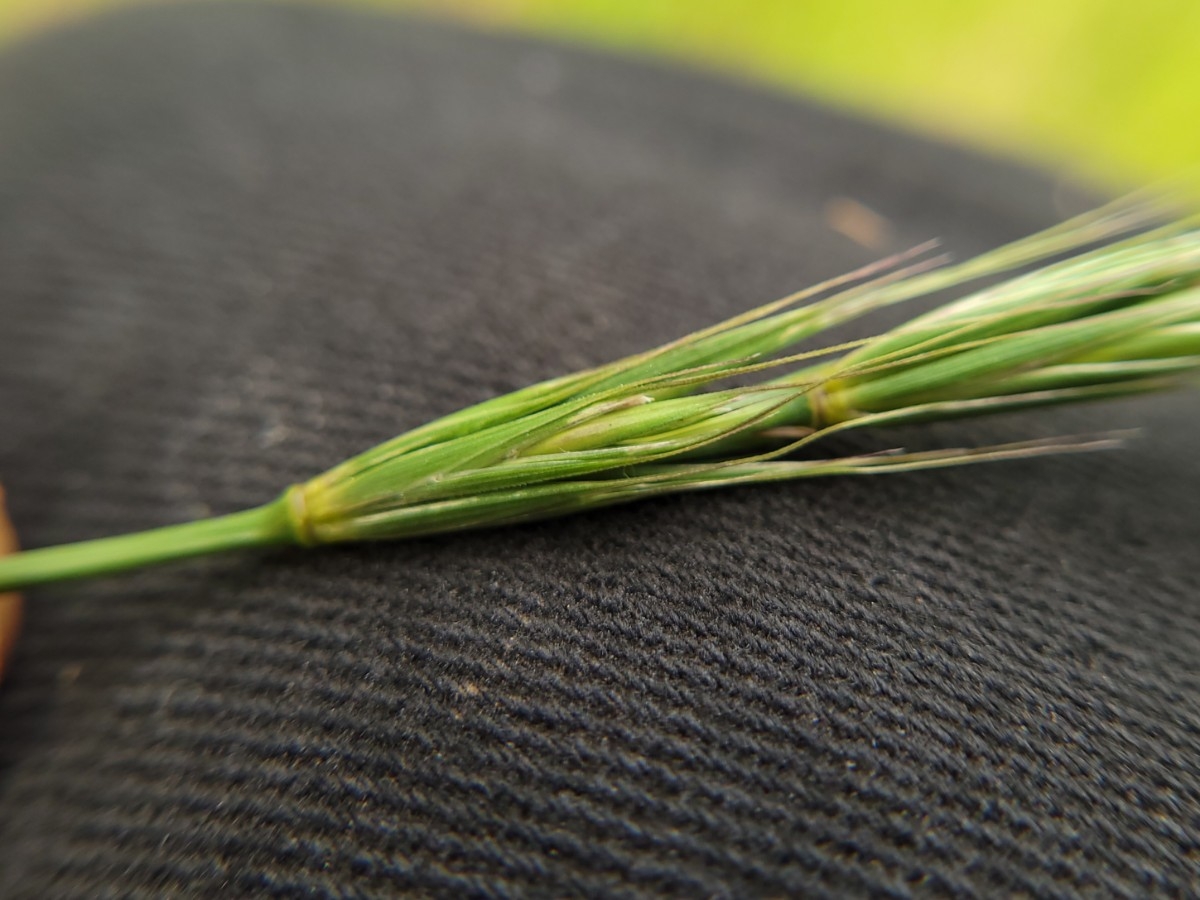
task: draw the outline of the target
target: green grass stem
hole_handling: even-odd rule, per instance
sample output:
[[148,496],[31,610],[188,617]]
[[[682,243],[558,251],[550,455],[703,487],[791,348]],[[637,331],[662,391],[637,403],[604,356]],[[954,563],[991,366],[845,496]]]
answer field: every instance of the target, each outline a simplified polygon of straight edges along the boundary
[[[931,245],[858,270],[643,353],[498,397],[393,438],[286,492],[272,503],[242,513],[118,537],[25,552],[0,560],[0,592],[58,580],[97,576],[208,553],[265,546],[399,538],[530,521],[673,492],[833,475],[892,473],[1117,446],[1121,437],[1109,435],[1012,443],[994,447],[911,450],[896,448],[846,457],[795,459],[795,453],[836,433],[1136,395],[1190,384],[1200,373],[1200,230],[1192,220],[1142,231],[1151,221],[1147,205],[1118,204],[954,266],[927,256]],[[874,310],[951,288],[959,297],[876,337],[805,351],[797,345]],[[1027,267],[1033,268],[972,292],[967,284]]]
[[224,551],[264,547],[295,542],[285,496],[267,505],[219,517],[163,527],[138,533],[25,551],[3,559],[0,568],[0,593],[45,583],[109,575],[149,566]]

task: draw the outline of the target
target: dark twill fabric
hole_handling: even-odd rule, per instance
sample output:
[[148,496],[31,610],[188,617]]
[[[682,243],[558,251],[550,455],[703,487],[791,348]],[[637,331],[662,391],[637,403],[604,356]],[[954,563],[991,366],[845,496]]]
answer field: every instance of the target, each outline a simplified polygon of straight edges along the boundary
[[[400,544],[233,556],[31,595],[27,632],[0,700],[0,896],[13,897],[212,895],[588,896],[1186,895],[1200,874],[1200,588],[1196,395],[1126,404],[856,438],[833,449],[973,443],[1136,425],[1149,433],[1122,452],[869,480],[835,480],[671,498],[546,524]],[[131,12],[59,32],[10,51],[0,64],[0,472],[27,545],[133,530],[251,505],[373,443],[475,400],[647,347],[876,257],[827,227],[825,204],[845,195],[884,214],[897,249],[940,235],[960,257],[1054,222],[1063,212],[1051,181],[769,94],[662,67],[374,15],[218,4]]]

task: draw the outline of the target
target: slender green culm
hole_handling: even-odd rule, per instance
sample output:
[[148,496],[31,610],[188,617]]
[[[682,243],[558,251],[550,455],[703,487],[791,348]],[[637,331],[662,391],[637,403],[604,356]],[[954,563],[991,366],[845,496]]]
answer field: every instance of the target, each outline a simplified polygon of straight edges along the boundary
[[[846,457],[794,459],[793,453],[837,432],[1128,396],[1192,384],[1200,372],[1200,229],[1193,218],[1154,227],[1155,209],[1139,200],[1119,203],[954,266],[931,256],[927,245],[754,310],[653,350],[493,399],[406,433],[285,491],[271,503],[236,514],[134,534],[28,551],[0,560],[0,592],[66,579],[93,577],[222,550],[400,538],[531,521],[672,492],[823,476],[901,472],[1120,445],[1122,435],[1068,437],[977,448],[884,452]],[[876,337],[814,350],[797,349],[831,328],[879,309],[951,289],[958,298]],[[1007,278],[973,291],[967,285],[1007,274]]]

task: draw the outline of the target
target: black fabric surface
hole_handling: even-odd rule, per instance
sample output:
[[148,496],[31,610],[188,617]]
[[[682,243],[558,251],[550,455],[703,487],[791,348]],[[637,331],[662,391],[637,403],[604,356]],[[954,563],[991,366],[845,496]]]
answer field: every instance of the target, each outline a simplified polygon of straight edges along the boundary
[[[400,544],[229,557],[31,594],[27,631],[0,700],[0,896],[13,897],[208,895],[363,896],[828,896],[1189,895],[1200,877],[1200,540],[1197,396],[858,437],[846,447],[937,446],[1115,427],[1145,426],[1148,436],[1121,452],[866,480],[836,480],[672,498],[519,529]],[[1054,222],[1065,210],[1053,181],[751,89],[650,65],[369,14],[219,4],[122,13],[13,48],[0,62],[0,468],[25,543],[38,545],[141,528],[249,506],[371,444],[473,401],[663,341],[877,257],[829,228],[823,209],[839,195],[865,203],[892,222],[892,250],[940,235],[960,257]],[[841,333],[873,332],[901,312]]]

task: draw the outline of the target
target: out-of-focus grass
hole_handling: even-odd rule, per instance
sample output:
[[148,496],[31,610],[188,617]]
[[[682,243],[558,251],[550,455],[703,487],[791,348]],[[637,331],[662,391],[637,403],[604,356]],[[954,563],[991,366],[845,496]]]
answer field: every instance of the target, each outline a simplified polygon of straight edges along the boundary
[[[1194,170],[1200,158],[1200,2],[1193,0],[763,0],[395,0],[323,0],[388,8],[419,9],[497,27],[521,29],[644,53],[674,57],[814,94],[825,100],[1014,156],[1125,185]],[[0,41],[47,22],[128,0],[0,0]]]

